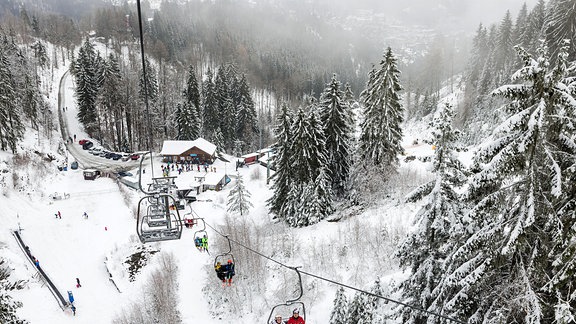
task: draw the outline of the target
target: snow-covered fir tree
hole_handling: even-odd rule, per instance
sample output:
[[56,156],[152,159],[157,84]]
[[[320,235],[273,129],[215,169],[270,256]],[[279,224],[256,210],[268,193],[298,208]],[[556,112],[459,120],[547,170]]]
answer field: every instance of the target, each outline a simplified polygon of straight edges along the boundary
[[547,40],[547,44],[549,44],[553,59],[560,50],[565,39],[570,40],[568,54],[569,52],[569,61],[576,59],[576,2],[572,0],[550,0],[548,7],[548,13],[546,19],[546,27],[545,31]]
[[374,283],[370,290],[371,295],[365,295],[364,299],[365,301],[365,311],[359,314],[358,324],[385,324],[386,322],[382,315],[380,314],[380,310],[382,299],[377,296],[382,296],[382,289],[379,278]]
[[354,121],[349,102],[346,98],[346,95],[341,88],[341,84],[338,80],[335,73],[330,82],[321,95],[319,106],[320,109],[319,116],[322,123],[326,141],[326,148],[328,168],[332,187],[335,194],[340,197],[344,196],[346,185],[348,179],[351,166],[351,159],[353,155],[353,141]]
[[[295,158],[291,158],[288,176],[292,187],[281,208],[281,218],[285,219],[290,226],[298,227],[312,225],[329,215],[333,211],[329,177],[324,169],[326,168],[326,158],[323,129],[313,109],[307,117],[302,108],[298,110],[291,132],[293,135],[289,153]],[[303,190],[299,193],[294,191],[295,185]]]
[[101,80],[101,70],[102,60],[96,51],[93,44],[87,39],[83,44],[79,50],[77,59],[73,63],[74,67],[72,71],[76,81],[75,95],[78,108],[78,119],[83,124],[88,135],[93,136],[99,133],[97,121],[97,116],[96,103],[98,94],[100,90]]
[[276,171],[271,178],[273,182],[271,187],[273,191],[272,197],[267,200],[267,204],[271,212],[277,216],[282,216],[281,211],[287,199],[291,186],[291,165],[293,156],[290,151],[290,147],[292,142],[292,115],[287,105],[283,103],[277,119],[277,124],[274,130],[276,141],[274,147],[276,150],[271,162],[275,166]]
[[183,103],[178,103],[175,115],[177,128],[178,128],[178,140],[194,140],[198,138],[200,133],[200,121],[197,112],[192,103],[186,101]]
[[307,189],[302,193],[302,197],[300,200],[304,203],[299,214],[301,217],[301,222],[299,222],[298,226],[306,226],[315,224],[329,216],[334,211],[330,181],[326,168],[322,168],[315,180],[308,183],[306,187]]
[[21,120],[22,113],[18,104],[17,95],[15,87],[16,86],[15,82],[8,59],[2,47],[0,47],[0,149],[4,151],[9,149],[13,152],[15,152],[18,141],[23,137],[24,127]]
[[182,93],[184,103],[178,104],[175,116],[178,130],[178,140],[194,140],[199,137],[201,132],[200,105],[200,92],[195,70],[193,65],[190,65],[188,71],[188,75],[184,89]]
[[243,74],[237,83],[237,102],[235,105],[237,109],[237,118],[235,127],[236,131],[235,138],[243,142],[245,147],[250,150],[256,148],[255,146],[247,147],[250,143],[255,143],[256,135],[258,133],[257,120],[257,116],[254,102],[250,93],[250,89],[245,75]]
[[213,136],[215,132],[220,126],[219,120],[218,105],[216,97],[212,71],[209,68],[206,73],[206,77],[202,84],[202,97],[203,101],[202,106],[202,112],[203,110],[202,119],[203,117],[202,123],[203,129],[202,127],[203,136],[210,141],[215,142]]
[[10,295],[9,292],[16,289],[22,289],[24,284],[22,281],[10,282],[9,278],[12,271],[4,259],[0,259],[0,323],[21,324],[29,323],[28,322],[19,318],[17,314],[17,309],[21,307],[22,303],[13,299]]
[[327,166],[325,139],[321,123],[319,121],[313,103],[308,113],[304,109],[300,108],[295,117],[291,133],[292,135],[290,150],[290,154],[295,157],[291,164],[292,172],[294,181],[301,183],[305,183],[315,180],[321,169]]
[[479,323],[545,323],[566,322],[567,317],[561,317],[557,310],[576,306],[574,302],[572,277],[576,268],[574,234],[576,223],[574,199],[576,195],[575,180],[576,145],[574,141],[576,101],[574,97],[574,70],[568,66],[566,47],[561,50],[554,66],[550,64],[547,48],[541,45],[535,58],[519,47],[518,52],[524,66],[511,77],[517,84],[503,86],[494,91],[495,95],[506,98],[510,101],[505,107],[509,117],[495,129],[493,137],[482,146],[475,155],[473,169],[475,173],[467,192],[472,208],[469,214],[468,237],[446,260],[445,275],[433,293],[436,297],[431,306],[443,313],[465,321]]
[[236,214],[242,216],[248,213],[248,209],[253,208],[253,205],[250,201],[251,194],[250,193],[244,184],[243,177],[239,174],[237,174],[236,184],[230,191],[228,196],[227,207],[227,212],[232,214]]
[[224,146],[220,148],[224,151],[226,151],[233,148],[233,143],[235,139],[236,131],[237,110],[233,103],[232,93],[231,88],[234,78],[228,75],[225,66],[221,65],[218,70],[214,82],[214,88],[217,107],[217,114],[218,122],[224,141]]
[[333,302],[333,308],[331,312],[329,324],[348,324],[348,301],[343,287],[341,287],[336,291],[336,296]]
[[106,137],[106,142],[118,150],[127,148],[122,145],[125,141],[125,136],[119,123],[125,110],[124,100],[122,100],[122,85],[121,87],[122,77],[117,58],[113,53],[110,53],[107,59],[103,62],[102,77],[102,83],[98,97],[99,116],[100,124],[104,123],[104,127],[98,127],[102,131],[101,138],[102,142]]
[[397,60],[393,54],[391,48],[388,48],[378,70],[373,69],[370,73],[366,89],[361,93],[361,101],[364,107],[359,144],[360,158],[369,166],[373,166],[383,169],[395,168],[398,164],[398,155],[404,151],[401,146],[402,130],[400,126],[403,120],[403,109],[399,93],[402,89],[399,79],[400,73],[397,66]]
[[360,324],[362,320],[362,324],[367,324],[365,321],[366,319],[371,317],[370,311],[371,311],[368,299],[368,295],[364,293],[357,292],[352,300],[349,304],[347,323],[353,323]]
[[[452,106],[446,103],[430,124],[432,129],[431,138],[423,140],[428,144],[437,146],[433,156],[421,159],[432,164],[431,172],[435,174],[435,178],[429,182],[420,186],[408,195],[407,202],[413,202],[425,199],[425,204],[417,213],[415,219],[415,229],[411,234],[401,245],[396,255],[402,267],[411,269],[411,274],[399,287],[406,303],[417,308],[428,309],[433,298],[432,293],[443,275],[443,265],[447,253],[452,250],[462,232],[462,219],[465,211],[461,195],[457,191],[467,180],[464,165],[458,160],[457,153],[464,150],[459,144],[460,132],[452,127],[454,112]],[[409,306],[400,309],[403,323],[425,323],[427,318],[425,313],[414,312]]]
[[190,65],[188,71],[188,75],[183,93],[184,101],[191,104],[196,111],[199,116],[201,112],[200,100],[201,101],[200,95],[199,84],[196,77],[196,71],[193,65]]

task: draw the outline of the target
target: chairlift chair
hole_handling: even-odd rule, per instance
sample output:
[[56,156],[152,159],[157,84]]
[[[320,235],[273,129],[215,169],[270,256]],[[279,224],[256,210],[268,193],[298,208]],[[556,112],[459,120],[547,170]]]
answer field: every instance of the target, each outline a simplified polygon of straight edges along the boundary
[[[273,307],[271,311],[268,319],[267,324],[271,323],[274,318],[275,314],[279,311],[287,308],[291,309],[296,308],[300,310],[299,315],[305,320],[307,319],[306,315],[306,311],[305,304],[300,300],[303,295],[303,291],[302,280],[301,275],[297,267],[293,267],[292,270],[296,271],[298,276],[300,293],[296,298],[289,300],[284,303],[278,304]],[[283,314],[283,319],[292,316],[292,312],[290,312],[290,315],[285,317]]]
[[[182,232],[182,222],[178,210],[170,210],[168,203],[158,204],[153,204],[146,207],[150,208],[144,208],[150,196],[147,196],[140,199],[138,206],[137,234],[141,242],[144,243],[180,239]],[[162,200],[166,202],[174,201],[174,198],[167,194],[154,194],[155,201]]]
[[[170,210],[169,206],[176,204],[175,198],[166,193],[169,187],[174,183],[173,179],[169,179],[161,181],[154,181],[154,185],[149,187],[153,191],[145,191],[142,186],[142,178],[140,172],[139,177],[139,188],[146,196],[140,199],[138,205],[136,231],[141,242],[144,243],[181,239],[183,225],[178,209]],[[152,152],[144,153],[140,162],[140,170],[143,170],[142,165],[145,155]]]
[[207,247],[204,249],[196,244],[197,240],[201,240],[205,235],[208,239],[208,235],[206,231],[206,225],[204,219],[205,218],[195,218],[193,219],[195,224],[202,224],[202,228],[195,231],[194,236],[194,241],[197,248],[202,252],[206,251],[209,255],[208,249]]
[[[225,236],[228,241],[229,250],[226,252],[219,254],[215,257],[214,263],[214,267],[216,270],[217,265],[219,264],[223,266],[225,266],[226,265],[228,260],[232,260],[231,261],[235,268],[236,263],[234,257],[232,253],[231,244],[229,237],[227,235]],[[215,270],[216,272],[218,276],[218,271]]]

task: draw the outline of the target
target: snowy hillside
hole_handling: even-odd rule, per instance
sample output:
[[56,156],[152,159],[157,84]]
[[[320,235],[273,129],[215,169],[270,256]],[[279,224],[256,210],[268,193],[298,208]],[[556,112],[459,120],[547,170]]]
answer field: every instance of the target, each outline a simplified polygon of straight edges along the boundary
[[[161,265],[163,253],[173,254],[177,265],[178,294],[170,297],[180,313],[183,323],[216,323],[240,317],[229,309],[232,305],[218,304],[216,297],[221,294],[238,299],[233,303],[250,305],[250,311],[241,315],[244,322],[264,322],[273,306],[290,298],[293,294],[293,274],[264,259],[260,263],[271,282],[263,282],[267,294],[247,300],[238,293],[254,282],[251,269],[242,268],[242,257],[259,258],[237,244],[231,244],[238,264],[236,282],[232,287],[220,287],[212,268],[215,255],[225,250],[223,238],[209,228],[211,255],[201,253],[195,249],[193,241],[194,229],[185,229],[181,240],[145,245],[149,252],[147,264],[130,281],[130,270],[126,261],[143,248],[136,236],[135,206],[141,194],[129,189],[109,178],[100,178],[93,181],[83,180],[82,169],[57,172],[56,165],[67,157],[57,137],[49,141],[29,132],[18,153],[31,158],[15,166],[11,154],[3,153],[1,157],[5,184],[0,201],[2,254],[14,270],[12,280],[27,280],[25,289],[13,292],[14,298],[24,303],[18,314],[31,323],[110,323],[138,304],[148,300],[146,289],[150,274]],[[283,224],[270,219],[265,203],[271,192],[266,183],[266,168],[256,165],[239,169],[238,173],[244,178],[254,206],[245,220],[259,235],[257,247],[263,253],[291,266],[301,266],[303,271],[363,289],[379,277],[390,295],[402,275],[391,257],[399,240],[406,234],[417,206],[403,203],[403,195],[411,189],[411,183],[419,183],[428,176],[423,163],[416,161],[402,163],[399,175],[392,185],[397,187],[393,196],[385,198],[368,209],[356,211],[357,218],[337,213],[343,219],[338,222],[324,222],[302,229],[289,229]],[[304,295],[309,323],[327,323],[337,286],[304,275]],[[231,220],[226,215],[226,201],[234,180],[219,192],[204,192],[191,206],[194,212],[216,228]],[[40,279],[34,266],[26,257],[13,235],[17,229],[32,254],[66,300],[68,290],[73,293],[77,312],[74,317],[69,307],[61,309],[57,301]],[[68,77],[64,100],[70,131],[81,137],[83,132],[74,120],[75,110],[71,81]],[[419,137],[407,135],[405,141],[407,155],[431,154],[431,147],[412,142]],[[38,148],[39,142],[45,153],[56,155],[57,159],[44,169],[36,167],[34,150]],[[231,163],[217,161],[214,166],[218,172],[225,172],[234,178],[236,171]],[[178,175],[176,183],[182,185],[192,182],[197,170]],[[53,200],[49,196],[56,193],[69,199]],[[161,161],[154,164],[156,176],[160,175]],[[15,191],[6,179],[19,183]],[[285,290],[286,298],[274,293]],[[76,277],[83,286],[76,288]],[[19,176],[10,177],[14,169]],[[146,176],[152,176],[148,165]],[[245,243],[241,237],[230,237]],[[54,92],[49,98],[58,98]],[[54,112],[58,104],[53,101]]]

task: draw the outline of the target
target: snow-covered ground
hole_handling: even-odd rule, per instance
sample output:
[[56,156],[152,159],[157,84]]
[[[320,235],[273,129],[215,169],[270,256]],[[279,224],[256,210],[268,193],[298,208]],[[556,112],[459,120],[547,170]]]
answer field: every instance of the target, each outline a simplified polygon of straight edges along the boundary
[[[17,313],[32,324],[109,323],[132,304],[142,301],[147,275],[158,267],[154,255],[134,281],[130,281],[125,261],[140,243],[136,236],[135,206],[142,194],[130,189],[119,190],[121,185],[110,178],[100,178],[93,181],[85,181],[80,170],[40,172],[31,170],[20,170],[20,174],[30,171],[31,179],[16,192],[9,185],[3,187],[0,202],[0,253],[14,270],[13,279],[29,280],[26,288],[13,293],[14,298],[24,303]],[[394,285],[403,275],[392,263],[382,267],[377,264],[389,259],[394,246],[377,245],[382,251],[359,246],[373,243],[364,241],[372,236],[361,231],[374,227],[377,238],[381,234],[401,236],[411,227],[412,217],[419,206],[411,204],[406,205],[396,198],[376,204],[357,217],[349,217],[334,223],[324,221],[316,225],[300,229],[287,229],[299,245],[310,248],[299,249],[299,255],[286,263],[301,266],[303,270],[366,289],[378,277],[386,284]],[[234,320],[238,317],[213,319],[208,303],[210,298],[203,289],[215,274],[208,270],[214,261],[214,252],[211,257],[196,250],[193,241],[194,229],[185,229],[181,240],[147,244],[152,249],[172,253],[176,258],[178,268],[178,296],[174,296],[184,323],[218,323]],[[254,226],[263,226],[272,222],[264,202],[272,194],[266,182],[266,169],[258,164],[234,170],[234,164],[217,161],[214,165],[216,172],[243,176],[247,189],[251,192],[253,205],[249,217]],[[209,191],[201,194],[198,201],[191,204],[194,212],[214,227],[224,223],[227,196],[234,183],[234,180],[220,192]],[[75,317],[68,308],[61,310],[56,300],[38,278],[34,265],[27,260],[11,233],[20,229],[23,240],[60,292],[67,299],[67,291],[72,291],[77,309]],[[336,286],[322,282],[319,290],[305,293],[307,300],[313,300],[313,305],[307,305],[308,323],[328,323]],[[71,80],[67,80],[63,105],[67,107],[65,117],[71,134],[76,134],[78,139],[86,136],[77,121]],[[431,147],[420,141],[425,135],[418,126],[413,126],[414,131],[407,130],[404,144],[408,156],[432,154]],[[323,268],[314,257],[323,249],[349,251],[342,257],[346,262],[339,267]],[[40,146],[44,152],[57,149],[59,139],[41,139],[29,132],[21,146],[23,151],[31,151]],[[402,163],[400,173],[415,179],[427,177],[426,165],[417,160]],[[242,322],[264,322],[271,306],[284,300],[268,300],[251,314],[242,314]],[[194,177],[205,173],[195,170],[180,174],[171,171],[171,176],[177,176],[176,183],[182,187],[194,182]],[[161,162],[155,158],[153,175],[151,165],[147,162],[143,183],[148,183],[151,176],[160,176]],[[49,198],[50,193],[70,194],[69,199],[55,200]],[[0,161],[10,160],[10,154],[0,152]],[[372,264],[376,271],[370,269],[358,270],[366,264]],[[53,92],[51,96],[55,112],[57,95]],[[236,269],[246,275],[250,275],[250,269]],[[73,158],[65,152],[58,159]],[[82,287],[76,288],[76,278],[80,279]],[[110,280],[109,269],[118,288]],[[60,71],[55,79],[59,79],[65,71]],[[217,235],[208,229],[209,235],[213,238]],[[62,219],[54,217],[59,211]],[[0,167],[7,170],[6,164],[2,163]],[[82,216],[85,211],[88,215],[87,220]],[[362,276],[368,270],[369,277]],[[271,281],[271,286],[279,284]]]

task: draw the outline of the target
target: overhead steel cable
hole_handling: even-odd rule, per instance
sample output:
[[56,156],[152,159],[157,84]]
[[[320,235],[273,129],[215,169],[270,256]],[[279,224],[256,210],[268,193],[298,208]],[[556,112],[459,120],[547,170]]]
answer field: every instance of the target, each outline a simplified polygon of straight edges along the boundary
[[[422,313],[431,315],[460,324],[466,324],[465,322],[431,311],[426,310],[388,297],[383,296],[358,288],[327,278],[308,272],[301,270],[297,270],[302,274],[337,285],[378,298],[409,308]],[[268,260],[278,264],[283,267],[296,271],[296,267],[290,266],[272,258],[232,238],[228,235],[223,234],[207,222],[204,223],[215,232],[221,236],[226,238],[230,241]]]
[[[151,166],[152,178],[154,178],[154,172],[152,150],[153,135],[148,98],[148,86],[145,59],[144,43],[142,22],[141,7],[140,0],[137,0],[137,11],[138,15],[139,35],[140,43],[142,66],[142,72],[144,96],[145,107],[146,111],[148,128],[150,133],[149,134],[148,141],[147,145],[150,152],[150,162]],[[144,159],[144,156],[141,157]]]

